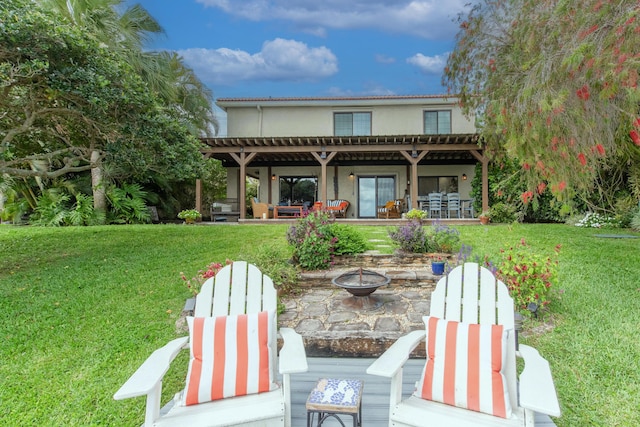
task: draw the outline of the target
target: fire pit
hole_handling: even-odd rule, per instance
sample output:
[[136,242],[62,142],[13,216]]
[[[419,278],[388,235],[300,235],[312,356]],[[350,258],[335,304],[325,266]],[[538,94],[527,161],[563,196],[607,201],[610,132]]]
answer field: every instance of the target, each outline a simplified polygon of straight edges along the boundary
[[383,303],[379,300],[371,295],[376,289],[389,283],[390,278],[377,272],[360,268],[360,269],[344,273],[341,275],[332,279],[332,283],[344,289],[353,296],[342,301],[343,303],[353,308],[366,309],[374,309],[379,308]]

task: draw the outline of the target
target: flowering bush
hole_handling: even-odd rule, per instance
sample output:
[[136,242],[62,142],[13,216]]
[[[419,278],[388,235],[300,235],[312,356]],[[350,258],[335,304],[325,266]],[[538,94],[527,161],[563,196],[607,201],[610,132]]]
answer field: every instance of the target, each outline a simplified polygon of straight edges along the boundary
[[327,212],[313,211],[306,216],[299,219],[296,224],[292,225],[287,232],[287,242],[294,247],[293,259],[303,268],[307,270],[311,270],[326,269],[330,267],[334,250],[334,246],[337,241],[332,235],[330,230],[332,222]]
[[[200,292],[201,287],[208,278],[214,277],[217,272],[225,266],[223,264],[214,262],[210,264],[203,270],[199,270],[196,275],[189,280],[182,271],[180,274],[182,279],[190,292],[195,296]],[[234,262],[228,259],[225,262],[226,265],[230,265]]]
[[414,219],[417,220],[421,220],[426,219],[427,215],[427,212],[419,209],[411,209],[406,213],[405,217],[410,220]]
[[401,250],[414,253],[422,253],[426,251],[426,234],[421,222],[421,221],[413,219],[409,221],[406,225],[399,226],[389,231],[389,236],[393,242],[399,246]]
[[560,244],[555,247],[554,254],[549,256],[534,253],[523,238],[518,246],[500,250],[500,260],[496,264],[496,276],[506,284],[518,310],[526,314],[548,305],[552,298],[552,288],[557,280],[558,257],[560,249]]
[[608,216],[597,213],[591,212],[587,212],[584,217],[575,223],[575,226],[580,227],[603,228],[617,228],[621,227],[620,221],[611,216]]
[[434,222],[432,226],[432,232],[427,236],[429,244],[426,251],[435,252],[452,253],[457,250],[460,244],[460,234],[458,230],[454,228]]
[[188,209],[182,211],[178,213],[177,217],[180,219],[187,219],[194,220],[201,217],[201,213],[198,210],[194,209]]
[[399,226],[389,231],[389,236],[393,242],[399,246],[401,250],[414,253],[436,252],[451,253],[458,248],[460,241],[459,232],[457,229],[435,223],[427,230],[423,227],[421,221],[412,218],[406,225]]

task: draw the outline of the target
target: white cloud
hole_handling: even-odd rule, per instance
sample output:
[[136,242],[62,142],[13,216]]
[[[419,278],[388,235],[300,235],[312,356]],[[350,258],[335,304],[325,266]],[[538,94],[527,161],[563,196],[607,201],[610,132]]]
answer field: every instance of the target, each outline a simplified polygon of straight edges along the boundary
[[407,59],[406,62],[419,68],[423,73],[428,74],[441,74],[443,71],[448,57],[448,53],[444,54],[444,55],[426,56],[420,53],[419,53]]
[[388,64],[395,63],[396,61],[396,59],[392,57],[382,54],[376,54],[375,57],[376,62],[384,64]]
[[225,48],[214,49],[194,48],[178,51],[188,65],[193,68],[202,81],[217,85],[229,85],[242,81],[313,81],[333,75],[338,71],[337,59],[330,49],[324,47],[310,48],[305,43],[277,38],[271,41],[264,42],[261,51],[253,54],[240,50],[233,50]]
[[253,21],[281,20],[291,22],[302,31],[310,32],[314,34],[324,34],[324,28],[348,29],[363,28],[371,28],[388,32],[409,34],[431,39],[450,37],[458,30],[453,20],[458,13],[466,9],[470,0],[449,0],[445,2],[438,0],[398,0],[394,1],[382,0],[327,0],[323,1],[311,0],[196,0],[206,6],[218,8],[229,14]]

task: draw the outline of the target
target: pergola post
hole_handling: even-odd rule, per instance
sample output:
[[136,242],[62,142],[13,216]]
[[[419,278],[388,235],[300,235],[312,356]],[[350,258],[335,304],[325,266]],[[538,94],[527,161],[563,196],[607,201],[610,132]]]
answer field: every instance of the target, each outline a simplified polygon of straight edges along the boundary
[[488,168],[488,158],[476,150],[470,150],[470,153],[481,163],[482,173],[482,211],[488,211],[490,207],[489,206],[489,199]]
[[417,200],[418,196],[418,188],[417,184],[418,178],[418,164],[427,154],[430,150],[424,150],[419,153],[415,150],[411,150],[413,151],[410,153],[403,151],[400,152],[407,160],[410,164],[411,168],[411,177],[410,179],[411,183],[410,190],[411,204],[413,209],[418,209],[418,204]]
[[322,200],[326,205],[327,197],[327,165],[333,158],[337,153],[335,152],[331,152],[327,154],[325,150],[320,155],[315,152],[311,152],[312,156],[320,163],[321,169],[321,196]]
[[256,152],[246,154],[242,148],[240,154],[233,153],[229,153],[240,166],[239,185],[239,219],[246,219],[246,170],[247,166],[253,159],[257,154]]

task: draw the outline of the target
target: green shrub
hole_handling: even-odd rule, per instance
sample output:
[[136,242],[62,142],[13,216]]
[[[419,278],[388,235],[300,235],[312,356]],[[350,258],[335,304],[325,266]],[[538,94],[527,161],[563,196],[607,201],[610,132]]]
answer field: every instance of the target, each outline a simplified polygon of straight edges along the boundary
[[430,229],[425,229],[420,221],[414,219],[409,221],[406,225],[399,226],[389,231],[389,236],[393,243],[399,246],[401,250],[414,253],[436,252],[451,253],[458,250],[460,246],[460,240],[459,231],[454,228],[434,222]]
[[574,225],[578,227],[593,228],[621,228],[621,222],[613,216],[592,212],[586,212]]
[[452,227],[434,222],[429,233],[427,233],[427,243],[425,248],[426,252],[433,252],[452,253],[460,249],[460,234],[458,230]]
[[410,220],[414,219],[417,220],[422,220],[427,218],[427,212],[419,209],[411,209],[410,211],[405,214],[406,218]]
[[330,228],[331,235],[337,239],[334,246],[334,254],[338,255],[357,254],[365,252],[369,247],[367,240],[360,232],[350,225],[345,224],[333,223]]
[[497,203],[491,207],[490,212],[491,221],[494,223],[512,223],[519,220],[519,215],[517,207],[511,204],[505,203]]
[[287,232],[287,241],[294,248],[293,255],[293,260],[300,265],[303,269],[312,270],[326,269],[330,267],[336,241],[331,232],[331,227],[332,221],[327,213],[320,211],[313,211],[308,215],[299,219],[296,224],[292,225]]
[[279,247],[275,248],[271,246],[256,245],[251,247],[244,257],[246,261],[256,265],[261,271],[272,279],[276,288],[280,290],[280,295],[286,295],[295,293],[299,290],[298,286],[298,272],[295,267],[290,261],[290,254],[286,249]]
[[640,208],[636,209],[635,213],[632,218],[631,221],[630,225],[632,229],[636,231],[640,231]]
[[560,245],[555,246],[554,255],[545,255],[534,252],[526,243],[523,238],[518,246],[502,249],[496,264],[496,276],[506,284],[517,308],[522,314],[529,314],[537,311],[539,307],[544,307],[551,303],[553,288],[557,281],[558,259]]
[[119,187],[111,186],[107,191],[106,196],[111,206],[110,217],[110,222],[115,223],[133,224],[138,223],[148,223],[152,220],[146,204],[147,192],[143,190],[141,186],[137,184],[128,184],[124,183]]
[[409,220],[407,224],[395,227],[389,231],[389,236],[393,243],[399,246],[402,251],[414,253],[422,253],[427,250],[426,243],[427,242],[426,233],[422,225],[421,221],[415,220]]

